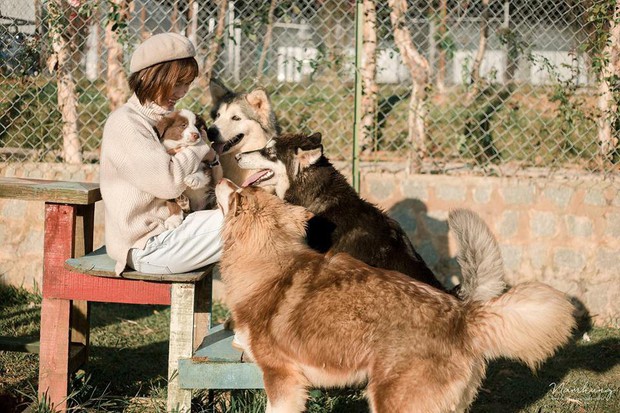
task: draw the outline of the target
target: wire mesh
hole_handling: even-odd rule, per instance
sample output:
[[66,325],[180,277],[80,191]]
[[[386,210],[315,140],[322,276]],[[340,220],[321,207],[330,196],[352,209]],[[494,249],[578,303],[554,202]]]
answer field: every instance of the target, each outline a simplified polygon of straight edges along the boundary
[[[328,0],[272,1],[141,0],[0,0],[0,162],[97,162],[104,121],[114,106],[127,97],[126,70],[133,49],[145,38],[159,32],[174,31],[186,34],[195,44],[203,73],[179,105],[207,115],[210,103],[205,78],[216,77],[236,91],[248,91],[259,85],[267,89],[284,132],[322,132],[327,153],[334,160],[349,162],[353,153],[355,74],[364,75],[362,138],[359,150],[363,162],[403,162],[422,172],[443,173],[461,169],[472,173],[509,175],[530,169],[592,171],[605,174],[618,174],[620,161],[618,105],[620,69],[617,44],[618,4],[616,0],[592,1],[456,0],[364,2],[365,12],[374,7],[373,20],[365,21],[363,67],[355,68],[355,1]],[[72,139],[78,155],[67,153]],[[398,4],[405,4],[398,16]]]

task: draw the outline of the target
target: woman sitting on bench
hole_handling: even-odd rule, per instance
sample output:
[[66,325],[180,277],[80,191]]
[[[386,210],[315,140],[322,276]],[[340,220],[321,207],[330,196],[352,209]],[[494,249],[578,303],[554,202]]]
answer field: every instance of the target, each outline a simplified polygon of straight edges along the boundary
[[175,103],[186,94],[191,83],[199,73],[193,44],[185,37],[175,33],[162,33],[151,37],[138,46],[131,58],[129,84],[133,94],[125,104],[109,115],[104,128],[100,164],[100,186],[105,209],[105,236],[107,252],[116,262],[115,270],[118,275],[128,266],[140,272],[158,274],[188,272],[219,261],[221,250],[220,232],[224,219],[219,209],[199,211],[189,214],[177,228],[167,230],[163,222],[171,216],[166,201],[178,197],[186,188],[184,177],[197,171],[203,158],[211,161],[216,154],[205,141],[172,155],[168,154],[159,141],[153,126],[164,116],[174,110]]

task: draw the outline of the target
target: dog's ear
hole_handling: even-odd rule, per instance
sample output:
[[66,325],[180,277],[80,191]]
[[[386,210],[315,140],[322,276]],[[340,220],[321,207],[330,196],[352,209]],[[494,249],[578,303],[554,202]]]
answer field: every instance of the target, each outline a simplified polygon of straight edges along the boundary
[[311,165],[315,163],[320,159],[323,154],[323,147],[321,143],[321,139],[322,137],[321,133],[316,132],[306,138],[299,148],[297,148],[296,152],[298,164],[298,170],[304,169]]
[[203,129],[205,130],[206,133],[207,127],[206,122],[204,118],[200,115],[196,114],[196,127],[199,131]]
[[228,209],[227,213],[229,214],[232,213],[234,217],[235,216],[239,215],[239,211],[240,199],[241,195],[239,192],[235,191],[235,192],[231,193],[228,204]]
[[297,148],[296,158],[297,162],[297,173],[304,169],[305,169],[314,164],[320,159],[323,154],[323,149],[322,144],[318,147],[305,150],[301,148]]
[[166,131],[174,122],[174,118],[169,116],[165,116],[167,117],[164,117],[156,124],[155,129],[156,132],[160,141],[164,138],[164,135]]
[[212,78],[209,85],[209,89],[212,101],[215,106],[219,101],[221,101],[223,97],[229,94],[234,93],[229,89],[222,83],[219,80]]
[[270,122],[275,122],[275,119],[271,119],[272,114],[271,103],[267,93],[264,89],[259,87],[255,89],[246,95],[246,99],[249,104],[255,111],[258,115],[261,123],[264,125],[269,126]]
[[313,146],[317,146],[321,145],[322,135],[320,132],[315,132],[307,137],[308,142],[310,142]]

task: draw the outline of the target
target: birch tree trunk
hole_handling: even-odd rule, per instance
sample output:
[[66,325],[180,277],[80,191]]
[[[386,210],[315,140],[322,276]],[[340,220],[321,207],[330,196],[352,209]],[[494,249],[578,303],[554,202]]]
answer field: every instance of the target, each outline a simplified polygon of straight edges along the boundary
[[617,0],[615,6],[613,17],[610,22],[609,36],[602,54],[606,60],[606,64],[602,69],[599,75],[599,87],[598,108],[600,112],[598,123],[598,139],[600,147],[600,157],[602,163],[610,160],[619,145],[620,133],[617,126],[620,94],[619,90],[618,79],[620,79],[620,0]]
[[50,5],[49,12],[51,24],[52,40],[52,55],[48,64],[50,68],[55,68],[57,85],[57,101],[62,120],[62,131],[63,145],[62,156],[65,163],[78,164],[82,162],[81,145],[78,133],[78,121],[76,83],[73,74],[73,61],[72,57],[74,45],[70,35],[71,31],[67,32],[63,26],[66,20],[64,17],[66,5],[64,5],[62,0],[54,0]]
[[179,1],[177,0],[173,0],[172,4],[171,19],[171,29],[170,31],[175,33],[179,33]]
[[466,97],[466,103],[469,104],[476,98],[480,91],[481,87],[480,83],[481,81],[481,76],[480,74],[482,61],[486,52],[488,40],[489,22],[489,0],[482,0],[483,10],[481,16],[481,23],[479,43],[476,55],[473,62],[470,74],[470,86],[469,91]]
[[114,21],[110,20],[106,26],[105,39],[105,43],[107,50],[107,76],[106,87],[110,110],[112,111],[125,103],[129,91],[127,77],[123,67],[123,48],[120,42],[119,29],[129,18],[129,8],[126,0],[109,0],[113,5],[110,7],[117,7],[119,17],[120,21]]
[[256,79],[257,83],[260,84],[262,77],[266,58],[270,45],[272,41],[272,37],[274,18],[274,14],[276,6],[277,6],[278,0],[271,0],[270,6],[268,14],[268,19],[265,36],[263,40],[263,45],[260,56],[258,64]]
[[404,64],[408,67],[412,80],[412,88],[408,111],[409,109],[408,124],[408,135],[413,147],[416,158],[414,162],[419,169],[421,160],[427,156],[425,125],[426,112],[425,103],[427,96],[427,87],[429,82],[430,70],[428,62],[424,56],[420,54],[413,43],[409,30],[406,25],[405,14],[407,7],[407,0],[388,0],[388,4],[390,8],[390,18],[394,33],[394,38],[395,44],[403,60]]
[[199,7],[198,0],[189,0],[188,7],[188,20],[189,22],[187,30],[187,37],[192,43],[197,50],[198,48],[197,36],[198,28],[198,19]]
[[376,82],[376,48],[377,44],[376,23],[376,11],[375,0],[363,0],[363,7],[364,18],[363,23],[363,55],[365,59],[361,69],[361,73],[363,85],[361,107],[362,112],[360,133],[361,151],[366,154],[372,151],[375,133],[377,97],[378,89]]
[[[213,70],[219,54],[220,48],[220,43],[223,37],[225,31],[228,0],[218,0],[218,19],[214,35],[211,41],[203,70],[203,75],[201,79],[204,83],[203,85],[205,89],[207,88],[213,75]],[[208,92],[205,96],[209,96]]]

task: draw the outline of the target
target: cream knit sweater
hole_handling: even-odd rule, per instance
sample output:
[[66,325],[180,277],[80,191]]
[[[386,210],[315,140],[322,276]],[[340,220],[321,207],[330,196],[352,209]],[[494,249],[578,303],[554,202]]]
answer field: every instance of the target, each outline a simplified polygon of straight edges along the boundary
[[115,273],[120,274],[126,267],[128,251],[132,248],[142,249],[150,237],[158,235],[165,230],[164,222],[170,215],[165,201],[179,196],[187,187],[183,182],[184,177],[197,170],[201,161],[209,150],[209,146],[205,143],[189,147],[174,155],[169,155],[159,141],[153,126],[169,111],[153,103],[142,105],[134,94],[126,104],[114,111],[109,117],[104,127],[100,163],[100,185],[105,211],[105,240],[108,255],[116,261]]

